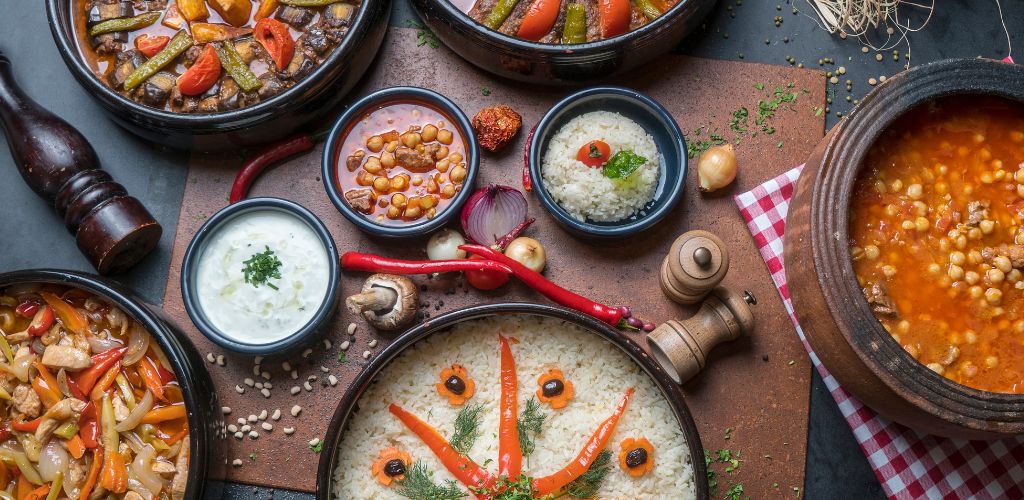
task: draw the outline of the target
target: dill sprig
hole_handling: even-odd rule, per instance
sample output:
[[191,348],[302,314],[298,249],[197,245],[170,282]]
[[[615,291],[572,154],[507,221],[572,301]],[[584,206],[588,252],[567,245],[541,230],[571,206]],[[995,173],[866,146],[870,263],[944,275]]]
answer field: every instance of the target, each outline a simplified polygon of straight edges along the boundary
[[411,469],[407,471],[396,492],[403,497],[415,500],[454,500],[463,498],[467,496],[453,480],[447,480],[440,486],[433,481],[433,474],[427,468],[426,464],[421,461],[415,461]]
[[535,494],[533,483],[533,479],[525,474],[521,474],[517,479],[513,481],[504,476],[499,476],[497,483],[491,488],[477,487],[471,487],[470,489],[474,494],[482,495],[491,500],[534,500],[538,498]]
[[536,447],[536,436],[542,432],[544,423],[546,419],[546,415],[540,411],[540,405],[533,397],[526,402],[524,409],[520,414],[517,423],[520,446],[523,456],[528,457],[533,453]]
[[593,498],[601,487],[605,479],[611,470],[611,453],[607,450],[602,450],[592,463],[586,472],[569,484],[565,491],[570,495],[577,498]]
[[280,270],[282,263],[268,246],[264,246],[266,251],[254,254],[248,259],[243,262],[243,269],[244,281],[258,288],[260,284],[265,284],[273,290],[278,290],[278,287],[268,281],[271,279],[281,279]]
[[467,455],[480,434],[479,430],[484,404],[479,404],[474,406],[468,406],[461,409],[456,418],[454,424],[454,432],[449,442],[452,448],[460,454]]

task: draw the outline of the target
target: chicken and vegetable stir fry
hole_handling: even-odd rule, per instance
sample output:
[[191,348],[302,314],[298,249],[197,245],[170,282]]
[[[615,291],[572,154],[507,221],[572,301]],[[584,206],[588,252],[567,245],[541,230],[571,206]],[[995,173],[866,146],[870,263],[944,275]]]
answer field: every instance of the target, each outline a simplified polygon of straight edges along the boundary
[[70,287],[19,285],[0,290],[0,447],[0,498],[48,500],[114,498],[130,500],[183,498],[187,481],[189,457],[189,430],[183,396],[168,360],[143,326],[113,305],[88,292]]

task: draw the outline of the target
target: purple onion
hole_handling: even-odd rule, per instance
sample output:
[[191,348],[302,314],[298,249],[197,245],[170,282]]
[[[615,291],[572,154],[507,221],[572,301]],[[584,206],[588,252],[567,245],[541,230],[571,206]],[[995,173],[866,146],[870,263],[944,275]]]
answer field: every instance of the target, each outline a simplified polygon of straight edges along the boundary
[[641,329],[644,325],[643,321],[638,318],[634,317],[630,317],[626,319],[626,323],[631,327],[637,329]]
[[656,325],[652,322],[647,322],[642,325],[642,330],[645,332],[651,332],[656,329]]
[[533,221],[527,219],[528,207],[526,197],[518,190],[510,186],[492,185],[476,190],[469,198],[461,211],[461,223],[466,236],[471,242],[482,245],[503,247],[502,242],[506,245],[528,226]]
[[617,309],[620,313],[623,319],[624,318],[629,318],[632,316],[630,308],[627,306],[621,306],[617,307]]

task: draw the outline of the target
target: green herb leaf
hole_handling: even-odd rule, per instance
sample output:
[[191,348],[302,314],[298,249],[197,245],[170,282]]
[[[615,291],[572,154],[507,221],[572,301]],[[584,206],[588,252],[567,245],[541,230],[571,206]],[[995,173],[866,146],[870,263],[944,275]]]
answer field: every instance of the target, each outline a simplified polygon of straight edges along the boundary
[[255,452],[251,452],[249,455],[249,459],[252,461],[256,461],[257,455]]
[[499,476],[498,480],[492,488],[476,487],[470,487],[470,491],[483,497],[493,500],[534,500],[538,498],[535,494],[532,478],[522,473],[515,481],[511,480],[504,476]]
[[601,158],[602,154],[594,142],[589,143],[589,148],[587,156],[591,158]]
[[753,86],[758,90],[763,90],[765,87],[766,86],[762,83],[757,83]]
[[738,483],[731,486],[725,493],[724,500],[741,500],[743,493],[744,489],[742,483]]
[[611,452],[603,449],[591,464],[587,471],[567,486],[566,489],[569,495],[579,498],[593,498],[598,492],[604,480],[611,470]]
[[242,270],[244,277],[244,281],[252,285],[256,288],[263,284],[277,291],[278,287],[269,282],[270,279],[281,279],[280,270],[282,263],[268,246],[265,246],[265,251],[253,255],[248,259],[242,262],[244,266]]
[[473,406],[468,406],[461,409],[456,418],[454,425],[454,432],[449,442],[453,449],[463,455],[467,455],[480,434],[479,428],[484,408],[484,404],[480,404]]
[[535,451],[535,438],[542,432],[544,423],[546,419],[546,415],[540,411],[540,405],[536,399],[531,397],[525,404],[524,409],[520,414],[517,423],[520,446],[523,456],[529,457]]
[[338,356],[338,361],[343,364],[345,364],[348,362],[347,357],[345,351],[339,351]]
[[312,444],[308,445],[309,449],[315,453],[320,453],[322,450],[324,444],[323,440],[318,440],[316,444]]
[[481,90],[483,96],[488,96],[491,94],[491,90],[489,88],[485,87],[484,86]]
[[426,45],[431,48],[438,48],[440,45],[439,41],[435,34],[428,28],[417,20],[407,20],[406,23],[408,27],[417,29],[417,45],[418,47]]
[[647,162],[647,159],[631,151],[625,150],[621,150],[612,156],[603,168],[603,172],[606,177],[614,179],[622,179],[626,178]]
[[401,496],[415,500],[454,500],[468,497],[453,480],[447,480],[441,485],[434,483],[431,472],[427,469],[426,464],[421,461],[415,461],[412,467],[406,472],[405,477],[400,483],[396,491]]

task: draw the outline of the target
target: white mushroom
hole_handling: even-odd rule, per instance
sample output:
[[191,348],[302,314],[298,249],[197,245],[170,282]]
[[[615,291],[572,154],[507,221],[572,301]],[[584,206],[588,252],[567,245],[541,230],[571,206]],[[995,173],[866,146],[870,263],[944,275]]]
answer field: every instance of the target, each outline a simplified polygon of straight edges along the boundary
[[374,274],[367,279],[360,293],[346,298],[347,308],[354,313],[362,315],[370,324],[379,329],[387,331],[400,329],[408,324],[414,319],[417,307],[418,293],[415,285],[410,279],[404,276],[388,274]]

